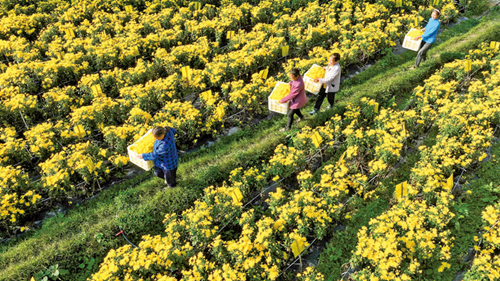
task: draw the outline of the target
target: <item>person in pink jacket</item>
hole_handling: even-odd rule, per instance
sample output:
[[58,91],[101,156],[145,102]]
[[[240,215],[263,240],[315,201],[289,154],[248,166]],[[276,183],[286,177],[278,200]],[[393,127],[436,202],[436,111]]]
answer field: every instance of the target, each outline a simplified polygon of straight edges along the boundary
[[299,70],[295,68],[296,69],[292,69],[289,75],[292,81],[290,83],[290,93],[286,96],[281,99],[279,103],[284,103],[290,100],[290,110],[288,113],[288,120],[286,128],[281,129],[280,131],[290,130],[293,120],[295,113],[299,117],[298,121],[305,117],[301,114],[300,108],[303,107],[307,102],[307,97],[305,93],[305,88],[304,83]]

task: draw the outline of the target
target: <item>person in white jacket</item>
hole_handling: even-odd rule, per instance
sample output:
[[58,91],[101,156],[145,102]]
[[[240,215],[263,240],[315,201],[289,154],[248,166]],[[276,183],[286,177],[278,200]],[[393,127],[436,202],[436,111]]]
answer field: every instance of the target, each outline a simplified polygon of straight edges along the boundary
[[339,91],[340,80],[341,76],[341,68],[339,64],[340,57],[340,53],[333,53],[329,58],[329,65],[324,69],[326,70],[324,78],[318,78],[314,79],[314,82],[319,82],[327,86],[325,87],[322,86],[320,91],[313,111],[308,113],[312,115],[315,114],[319,111],[322,104],[326,96],[330,105],[326,108],[328,109],[332,107],[334,103],[335,97],[335,93]]

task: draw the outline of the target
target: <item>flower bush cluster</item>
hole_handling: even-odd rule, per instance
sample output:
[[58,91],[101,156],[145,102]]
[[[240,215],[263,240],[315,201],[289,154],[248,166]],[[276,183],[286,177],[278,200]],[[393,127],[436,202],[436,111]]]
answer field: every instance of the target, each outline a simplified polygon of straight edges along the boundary
[[499,224],[500,216],[500,204],[486,207],[482,213],[483,225],[483,234],[479,237],[475,237],[475,241],[481,241],[480,246],[475,246],[476,255],[471,270],[465,274],[464,280],[476,280],[485,279],[494,280],[500,278],[500,262],[499,257],[496,253],[500,247],[500,228]]
[[[369,227],[363,227],[358,233],[358,244],[351,260],[352,265],[361,269],[354,275],[354,280],[410,280],[422,275],[424,271],[439,264],[438,274],[450,268],[451,254],[454,239],[449,224],[454,215],[450,210],[454,202],[451,193],[453,186],[453,172],[462,168],[467,169],[485,158],[484,150],[491,145],[493,134],[493,127],[498,124],[499,78],[499,61],[493,49],[484,43],[480,48],[471,51],[465,60],[457,60],[446,65],[425,81],[425,85],[415,88],[415,106],[410,115],[416,116],[416,126],[433,127],[437,129],[436,143],[431,146],[420,145],[419,150],[421,156],[410,173],[407,188],[407,195],[397,200],[395,205],[369,223]],[[475,261],[477,270],[467,274],[471,276],[495,276],[494,263],[486,264],[493,250],[482,250],[482,260]],[[472,60],[475,70],[485,69],[471,83],[464,69],[466,60]],[[483,218],[487,217],[486,213],[492,211],[491,207],[483,214]],[[495,220],[493,215],[487,223]],[[466,90],[462,87],[468,82]],[[486,273],[485,268],[493,270]]]

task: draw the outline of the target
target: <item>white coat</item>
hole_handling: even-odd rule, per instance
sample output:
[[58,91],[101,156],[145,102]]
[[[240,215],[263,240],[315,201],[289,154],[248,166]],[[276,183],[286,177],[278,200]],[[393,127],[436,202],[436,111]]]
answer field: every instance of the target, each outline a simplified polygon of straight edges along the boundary
[[333,92],[338,92],[339,90],[340,81],[341,75],[341,68],[338,62],[334,65],[332,66],[328,66],[324,69],[326,70],[324,78],[319,79],[319,83],[326,84],[326,90],[324,90],[328,93]]

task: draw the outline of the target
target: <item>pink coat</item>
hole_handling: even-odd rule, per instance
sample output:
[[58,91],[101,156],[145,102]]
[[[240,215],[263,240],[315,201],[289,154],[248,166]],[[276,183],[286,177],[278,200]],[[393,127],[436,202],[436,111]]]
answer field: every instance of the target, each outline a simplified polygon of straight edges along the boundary
[[292,81],[289,83],[291,87],[290,92],[287,96],[283,97],[280,101],[282,103],[286,103],[284,102],[290,101],[290,109],[297,109],[302,107],[306,105],[307,101],[307,97],[305,93],[305,88],[303,80],[301,76],[295,81]]

